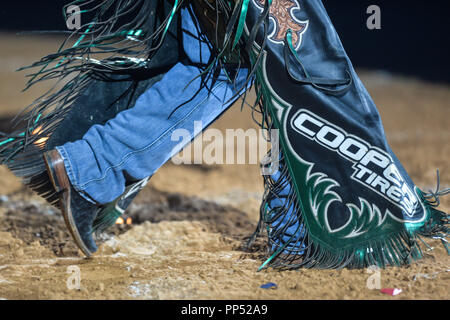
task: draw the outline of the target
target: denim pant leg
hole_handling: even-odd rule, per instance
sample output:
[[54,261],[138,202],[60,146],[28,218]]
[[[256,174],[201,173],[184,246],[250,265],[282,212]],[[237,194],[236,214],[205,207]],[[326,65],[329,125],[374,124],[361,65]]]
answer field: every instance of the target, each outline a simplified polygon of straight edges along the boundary
[[201,72],[197,67],[178,63],[161,80],[140,96],[133,108],[123,111],[104,125],[95,125],[88,130],[83,139],[56,147],[64,160],[66,170],[73,187],[88,199],[103,204],[114,200],[123,193],[127,179],[142,179],[151,175],[161,166],[184,147],[179,141],[172,141],[172,132],[177,129],[186,129],[193,137],[201,132],[194,132],[194,121],[201,121],[203,128],[207,126],[232,104],[228,100],[236,94],[235,88],[240,88],[245,81],[247,74],[245,69],[241,70],[237,77],[236,86],[227,81],[223,74],[214,84],[210,79],[205,85],[200,78],[195,79],[189,86],[185,87],[187,83],[196,77]]

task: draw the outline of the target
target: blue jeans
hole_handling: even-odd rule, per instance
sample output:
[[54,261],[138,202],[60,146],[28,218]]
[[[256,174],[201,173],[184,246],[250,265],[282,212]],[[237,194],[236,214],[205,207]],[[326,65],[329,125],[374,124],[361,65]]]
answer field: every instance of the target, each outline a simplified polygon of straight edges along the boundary
[[[194,127],[194,121],[201,121],[203,128],[209,125],[231,105],[233,101],[229,101],[244,84],[247,76],[247,69],[240,69],[235,84],[228,81],[223,69],[215,81],[211,79],[202,82],[201,78],[197,77],[205,68],[198,65],[207,65],[211,53],[210,46],[198,33],[198,23],[187,9],[183,9],[181,13],[183,36],[183,47],[188,60],[178,63],[164,75],[162,79],[139,97],[134,107],[120,113],[104,125],[96,125],[90,128],[81,140],[65,144],[56,148],[63,158],[68,176],[73,186],[83,197],[92,202],[103,204],[113,201],[124,192],[126,182],[130,180],[139,180],[152,175],[167,161],[184,147],[180,142],[171,140],[172,132],[177,129],[189,130],[192,138],[202,131]],[[190,85],[185,87],[191,81]]]

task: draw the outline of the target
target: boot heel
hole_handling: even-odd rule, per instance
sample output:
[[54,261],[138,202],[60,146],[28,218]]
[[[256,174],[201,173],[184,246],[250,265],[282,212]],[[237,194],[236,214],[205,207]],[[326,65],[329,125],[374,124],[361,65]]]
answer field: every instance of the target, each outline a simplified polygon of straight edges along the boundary
[[56,162],[62,161],[60,157],[55,157],[54,152],[58,152],[56,150],[53,150],[46,152],[43,154],[44,162],[46,166],[48,174],[52,184],[57,192],[61,192],[65,190],[67,186],[62,185],[59,180],[58,178],[58,174],[55,170],[55,166]]

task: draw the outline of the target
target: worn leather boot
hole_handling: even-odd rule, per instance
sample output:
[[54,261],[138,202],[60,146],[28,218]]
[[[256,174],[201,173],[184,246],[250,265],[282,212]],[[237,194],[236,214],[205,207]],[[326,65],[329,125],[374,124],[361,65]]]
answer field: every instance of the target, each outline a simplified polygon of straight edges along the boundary
[[66,172],[63,159],[57,150],[55,149],[44,153],[44,161],[51,181],[55,189],[59,194],[59,201],[60,209],[65,220],[66,225],[77,245],[87,257],[90,257],[93,253],[97,251],[97,246],[93,237],[93,230],[92,226],[100,207],[84,199],[72,186]]

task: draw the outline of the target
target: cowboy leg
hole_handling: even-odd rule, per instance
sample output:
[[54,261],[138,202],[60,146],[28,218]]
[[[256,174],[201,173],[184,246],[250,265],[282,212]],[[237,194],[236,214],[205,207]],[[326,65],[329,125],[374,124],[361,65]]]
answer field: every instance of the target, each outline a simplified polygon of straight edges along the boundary
[[208,44],[200,41],[195,19],[186,8],[182,10],[183,43],[188,60],[179,63],[166,73],[162,79],[139,97],[134,107],[120,113],[104,125],[95,125],[79,140],[56,147],[64,160],[66,170],[73,187],[88,199],[101,204],[110,202],[123,193],[127,179],[139,180],[150,176],[161,166],[184,147],[176,140],[172,140],[172,133],[178,129],[186,129],[193,137],[202,131],[194,127],[194,121],[199,121],[204,129],[231,105],[233,101],[227,101],[236,94],[235,88],[240,88],[246,77],[245,69],[240,71],[235,84],[231,83],[222,71],[218,77],[203,80],[199,75],[204,70],[197,64],[205,64],[209,61],[210,49]]
[[[256,87],[261,97],[262,110],[280,133],[281,175],[266,178],[266,193],[261,209],[261,219],[268,229],[271,255],[263,266],[317,267],[328,268],[348,266],[359,267],[375,264],[383,266],[389,264],[401,265],[422,257],[416,241],[419,234],[430,234],[426,220],[440,232],[447,229],[443,214],[432,207],[424,195],[414,184],[388,144],[377,108],[355,72],[321,1],[279,0],[249,0],[248,10],[240,10],[246,18],[246,33],[248,41],[252,41],[252,61],[257,70]],[[299,264],[291,258],[296,255],[303,256]]]

